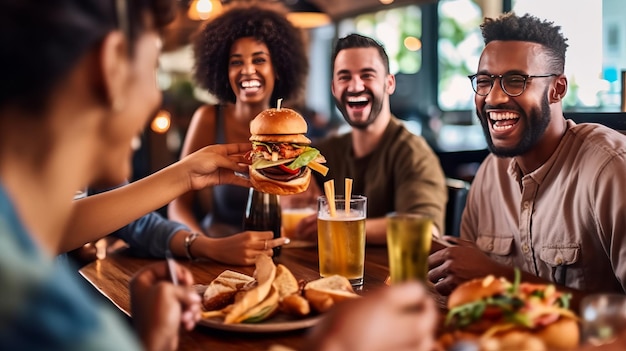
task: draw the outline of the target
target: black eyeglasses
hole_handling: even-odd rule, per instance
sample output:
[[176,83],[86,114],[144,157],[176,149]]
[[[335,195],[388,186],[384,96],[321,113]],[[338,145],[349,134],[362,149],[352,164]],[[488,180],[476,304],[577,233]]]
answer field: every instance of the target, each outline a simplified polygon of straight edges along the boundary
[[492,89],[496,78],[500,78],[500,86],[507,95],[511,97],[516,97],[522,94],[525,90],[528,78],[544,78],[557,76],[559,74],[530,75],[507,73],[508,74],[500,75],[476,74],[468,76],[471,82],[473,89],[478,96],[487,96]]

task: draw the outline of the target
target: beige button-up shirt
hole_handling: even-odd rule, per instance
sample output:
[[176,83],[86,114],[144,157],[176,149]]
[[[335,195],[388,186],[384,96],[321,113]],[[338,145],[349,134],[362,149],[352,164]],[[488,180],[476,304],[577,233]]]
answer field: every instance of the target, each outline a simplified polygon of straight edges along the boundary
[[568,119],[566,132],[555,152],[543,166],[525,176],[513,158],[498,158],[490,154],[482,164],[471,186],[462,222],[461,236],[474,242],[495,261],[511,266],[515,266],[556,283],[590,292],[602,291],[622,293],[626,291],[626,136],[606,127],[595,124],[576,124]]

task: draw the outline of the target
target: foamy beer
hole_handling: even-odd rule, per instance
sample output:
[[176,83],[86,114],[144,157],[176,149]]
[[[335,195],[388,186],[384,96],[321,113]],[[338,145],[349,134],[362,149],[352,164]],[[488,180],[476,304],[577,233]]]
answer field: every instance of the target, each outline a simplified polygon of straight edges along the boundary
[[[325,277],[337,274],[346,277],[354,287],[363,284],[365,249],[365,226],[367,197],[356,195],[351,197],[349,205],[343,196],[335,196],[335,216],[331,215],[328,199],[324,196],[318,197],[318,243],[320,276]],[[345,210],[348,205],[349,212]]]
[[432,229],[433,223],[430,217],[417,214],[406,214],[392,213],[387,216],[387,244],[389,260],[391,283],[398,283],[410,280],[415,280],[426,281],[428,272],[428,259],[432,237]]

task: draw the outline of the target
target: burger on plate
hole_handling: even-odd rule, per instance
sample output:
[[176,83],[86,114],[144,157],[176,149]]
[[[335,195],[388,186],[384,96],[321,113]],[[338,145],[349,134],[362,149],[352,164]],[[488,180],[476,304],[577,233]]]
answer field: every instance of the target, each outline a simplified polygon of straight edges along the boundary
[[480,350],[528,350],[567,350],[576,348],[579,343],[578,317],[569,309],[570,295],[557,291],[554,285],[519,283],[519,271],[515,282],[511,283],[503,278],[498,279],[491,275],[481,279],[472,280],[458,286],[449,297],[448,302],[449,312],[446,319],[446,332],[439,338],[444,347],[465,339],[473,340],[480,345]]
[[301,115],[292,109],[279,107],[265,110],[258,114],[250,123],[251,140],[253,148],[249,155],[251,162],[249,173],[250,180],[255,189],[267,193],[282,195],[301,193],[308,188],[311,177],[310,168],[326,176],[328,168],[322,165],[325,160],[317,149],[310,147],[311,141],[304,135],[308,128],[307,123]]

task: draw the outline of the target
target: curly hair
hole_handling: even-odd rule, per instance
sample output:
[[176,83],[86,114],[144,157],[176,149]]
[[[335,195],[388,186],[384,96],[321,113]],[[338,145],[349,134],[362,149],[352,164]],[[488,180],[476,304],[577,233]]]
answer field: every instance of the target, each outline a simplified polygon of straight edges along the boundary
[[278,76],[271,99],[272,105],[279,97],[288,100],[297,98],[303,90],[308,70],[308,63],[301,32],[290,23],[283,14],[275,10],[258,5],[233,7],[217,17],[207,22],[195,37],[193,44],[195,63],[193,75],[196,82],[223,102],[235,102],[236,97],[229,83],[228,66],[230,50],[234,42],[243,37],[252,37],[265,44],[268,48],[274,70]]
[[534,16],[527,14],[520,17],[511,12],[503,15],[496,19],[486,18],[480,26],[485,44],[495,40],[506,41],[523,41],[537,43],[546,48],[548,56],[550,59],[549,66],[559,73],[563,73],[565,62],[565,55],[568,45],[567,40],[560,31],[562,27],[554,25],[554,22],[544,21]]

